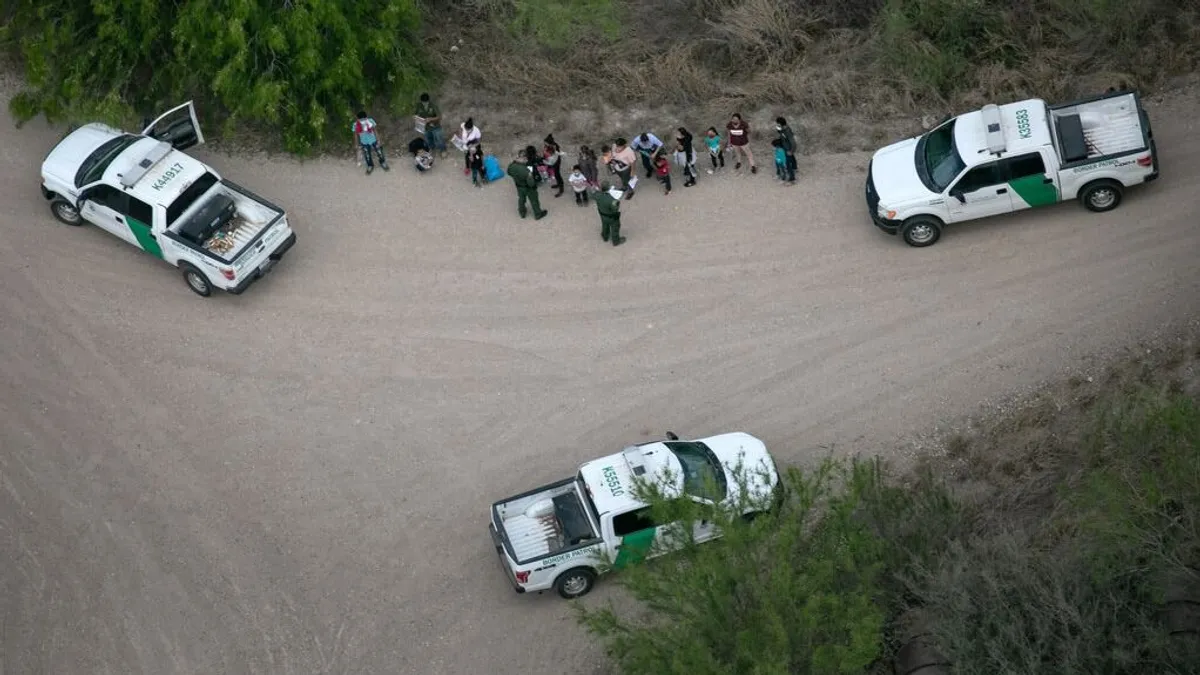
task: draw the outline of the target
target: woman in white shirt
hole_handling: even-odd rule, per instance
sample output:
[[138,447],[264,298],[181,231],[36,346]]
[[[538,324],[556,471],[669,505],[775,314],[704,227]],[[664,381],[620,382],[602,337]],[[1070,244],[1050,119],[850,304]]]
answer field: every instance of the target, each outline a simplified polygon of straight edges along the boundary
[[461,124],[459,133],[457,135],[461,142],[461,146],[457,143],[464,154],[464,175],[470,174],[470,146],[480,143],[482,135],[481,130],[474,123],[473,118],[469,117],[466,121]]

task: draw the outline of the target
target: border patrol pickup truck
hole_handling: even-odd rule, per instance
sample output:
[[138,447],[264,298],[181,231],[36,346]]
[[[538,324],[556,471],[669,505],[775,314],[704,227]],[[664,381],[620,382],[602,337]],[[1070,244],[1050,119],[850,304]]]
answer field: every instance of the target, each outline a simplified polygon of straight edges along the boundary
[[880,229],[892,235],[899,233],[910,246],[925,247],[938,242],[943,226],[1078,198],[1087,209],[1101,213],[1118,207],[1126,188],[1155,180],[1160,172],[1150,121],[1136,92],[1117,92],[1058,106],[1050,106],[1038,99],[987,107],[945,121],[920,137],[908,139],[877,150],[869,164],[865,197],[871,218]]
[[[572,599],[590,592],[599,574],[624,567],[634,562],[667,553],[683,543],[679,539],[681,523],[654,523],[650,506],[637,497],[634,489],[636,480],[652,481],[666,498],[690,499],[704,505],[731,504],[748,516],[767,510],[781,496],[779,476],[773,459],[762,441],[746,433],[733,432],[693,441],[682,441],[668,431],[667,440],[631,446],[619,453],[583,464],[575,476],[493,503],[489,528],[493,544],[508,578],[518,593],[540,592],[553,588],[563,598]],[[693,537],[698,544],[721,536],[713,523],[702,521],[693,524]]]
[[50,152],[41,166],[42,191],[56,219],[75,226],[88,222],[180,269],[189,289],[207,298],[215,288],[237,295],[268,272],[297,241],[282,209],[220,176],[215,170],[181,151],[205,142],[191,100],[154,120],[139,134],[131,134],[94,122],[69,132]]

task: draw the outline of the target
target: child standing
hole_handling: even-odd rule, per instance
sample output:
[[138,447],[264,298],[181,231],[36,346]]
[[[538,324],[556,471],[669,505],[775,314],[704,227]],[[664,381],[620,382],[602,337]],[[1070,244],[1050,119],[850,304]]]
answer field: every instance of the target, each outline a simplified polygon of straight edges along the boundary
[[374,119],[369,116],[365,111],[358,111],[352,128],[358,147],[367,166],[366,174],[370,175],[374,171],[373,153],[378,156],[380,166],[386,171],[390,170],[378,138],[377,125]]
[[659,181],[664,185],[664,195],[669,195],[671,191],[670,164],[664,151],[661,147],[654,156],[653,165]]
[[599,188],[598,171],[598,162],[596,154],[589,146],[584,145],[579,148],[580,166],[583,174],[591,187],[597,189]]
[[481,145],[477,142],[468,147],[468,164],[470,171],[473,185],[478,188],[482,188],[482,183],[486,181],[486,176],[483,164],[484,153]]
[[713,174],[715,170],[724,168],[725,164],[723,142],[719,133],[715,127],[711,127],[706,131],[705,143],[709,151],[712,164],[712,168],[706,171],[709,175]]
[[589,182],[582,169],[581,165],[578,164],[573,167],[572,173],[568,176],[568,181],[572,186],[576,202],[578,206],[585,206],[588,202],[588,192]]
[[776,172],[776,176],[778,180],[786,180],[787,176],[787,154],[782,140],[778,138],[772,140],[772,145],[774,149],[774,156]]

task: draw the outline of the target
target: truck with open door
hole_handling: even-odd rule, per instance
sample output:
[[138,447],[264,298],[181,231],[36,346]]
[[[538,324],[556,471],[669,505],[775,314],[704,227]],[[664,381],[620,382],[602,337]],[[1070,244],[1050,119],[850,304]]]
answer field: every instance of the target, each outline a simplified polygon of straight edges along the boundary
[[297,240],[283,209],[221,176],[215,169],[182,152],[205,141],[191,101],[152,120],[139,134],[130,134],[100,123],[87,124],[68,133],[47,155],[41,169],[42,191],[55,218],[71,226],[90,223],[180,270],[190,290],[206,298],[216,289],[238,294],[269,272]]

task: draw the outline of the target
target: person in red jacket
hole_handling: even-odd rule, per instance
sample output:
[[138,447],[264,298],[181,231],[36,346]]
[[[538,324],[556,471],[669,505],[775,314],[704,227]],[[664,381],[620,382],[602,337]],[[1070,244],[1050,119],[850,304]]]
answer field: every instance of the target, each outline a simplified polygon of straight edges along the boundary
[[739,113],[734,113],[726,126],[728,134],[728,145],[733,148],[737,159],[734,169],[740,169],[742,164],[741,159],[744,155],[749,164],[751,173],[757,173],[757,169],[752,152],[749,146],[750,136],[750,128],[748,123],[744,121]]
[[655,155],[653,162],[655,171],[659,181],[664,185],[664,195],[669,195],[671,191],[670,163],[663,148],[660,148]]

